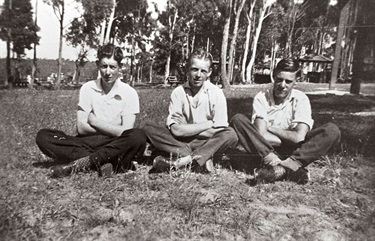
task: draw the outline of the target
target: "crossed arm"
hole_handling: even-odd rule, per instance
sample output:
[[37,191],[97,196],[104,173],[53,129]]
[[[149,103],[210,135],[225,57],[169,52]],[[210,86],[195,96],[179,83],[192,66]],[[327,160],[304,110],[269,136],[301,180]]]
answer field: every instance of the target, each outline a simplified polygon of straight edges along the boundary
[[293,144],[296,144],[302,141],[304,141],[306,135],[309,130],[309,126],[306,124],[301,122],[292,130],[288,130],[275,127],[271,126],[267,126],[267,125],[266,121],[260,118],[256,118],[254,123],[256,127],[259,132],[271,145],[276,146],[280,146],[282,142]]
[[134,128],[134,124],[136,119],[136,114],[131,114],[124,116],[116,122],[108,122],[98,118],[93,112],[87,112],[83,110],[79,109],[77,112],[77,130],[79,134],[84,135],[101,134],[110,136],[117,137],[121,135],[123,131]]
[[201,123],[189,124],[187,123],[185,117],[181,114],[177,113],[173,113],[175,114],[172,114],[172,118],[175,122],[175,123],[171,125],[171,132],[176,136],[183,137],[187,137],[197,135],[200,137],[204,137],[208,138],[213,136],[216,133],[224,129],[222,128],[214,128],[213,125],[213,121],[209,120]]

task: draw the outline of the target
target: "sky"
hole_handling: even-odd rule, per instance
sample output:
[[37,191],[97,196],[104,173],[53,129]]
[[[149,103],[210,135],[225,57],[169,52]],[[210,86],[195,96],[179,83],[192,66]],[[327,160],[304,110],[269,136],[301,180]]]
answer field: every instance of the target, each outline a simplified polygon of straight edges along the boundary
[[[58,20],[53,11],[52,7],[46,4],[42,0],[38,0],[38,6],[37,10],[38,16],[37,24],[40,28],[40,31],[37,33],[40,38],[39,45],[37,45],[37,58],[58,59],[59,39],[59,24]],[[75,17],[79,15],[78,11],[74,5],[74,0],[67,0],[66,22],[65,20],[64,23],[67,23]],[[76,59],[78,54],[79,50],[67,45],[64,40],[62,57],[68,59]],[[4,41],[0,41],[0,57],[2,58],[6,57],[6,45]],[[26,58],[33,58],[33,49],[31,50],[26,50]],[[35,6],[36,0],[31,0],[33,6],[33,10],[35,13]],[[0,0],[0,5],[3,5],[4,0]]]
[[[35,13],[35,7],[36,1],[38,1],[37,15],[38,14],[37,24],[40,28],[40,30],[37,34],[41,37],[39,43],[37,46],[37,58],[54,59],[58,59],[59,41],[59,24],[58,20],[53,11],[53,8],[45,3],[41,0],[31,0],[33,6],[33,10]],[[66,0],[66,13],[64,22],[66,26],[74,17],[79,17],[79,11],[76,4],[75,0]],[[74,48],[71,46],[69,46],[64,40],[63,47],[62,58],[74,60],[77,58],[79,50],[78,48]],[[7,53],[6,52],[6,43],[0,39],[0,58],[5,58]],[[31,50],[26,50],[26,58],[33,58],[33,49]],[[89,54],[89,60],[95,60],[95,50],[91,50]],[[164,5],[165,0],[148,0],[151,2],[155,2],[160,5]],[[0,0],[0,5],[4,5],[4,0]]]

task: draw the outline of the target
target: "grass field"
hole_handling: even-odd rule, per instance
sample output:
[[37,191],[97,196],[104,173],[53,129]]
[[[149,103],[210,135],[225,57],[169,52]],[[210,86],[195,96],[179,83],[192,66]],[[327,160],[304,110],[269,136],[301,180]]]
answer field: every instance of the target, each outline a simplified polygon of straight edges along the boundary
[[[159,174],[149,174],[150,165],[139,163],[136,171],[116,175],[108,179],[99,178],[96,173],[77,174],[64,179],[52,179],[48,177],[51,160],[42,156],[35,143],[35,135],[40,128],[57,128],[69,134],[75,134],[75,112],[78,99],[78,90],[45,91],[15,89],[0,91],[0,240],[195,240],[374,240],[375,234],[375,124],[375,116],[366,114],[375,112],[375,96],[350,96],[310,95],[316,125],[331,121],[338,125],[343,135],[341,146],[309,167],[312,181],[304,186],[288,182],[279,182],[252,187],[247,184],[250,160],[233,160],[229,163],[216,162],[217,174],[209,175],[183,171]],[[142,113],[138,116],[137,126],[141,126],[148,120],[164,125],[171,88],[138,88]],[[229,116],[239,113],[251,114],[251,100],[263,85],[252,88],[236,88],[225,91],[228,101]],[[319,90],[326,86],[303,84],[297,88],[308,91]],[[369,94],[374,93],[374,85],[367,85],[363,90]],[[349,85],[340,85],[338,89],[347,90]]]

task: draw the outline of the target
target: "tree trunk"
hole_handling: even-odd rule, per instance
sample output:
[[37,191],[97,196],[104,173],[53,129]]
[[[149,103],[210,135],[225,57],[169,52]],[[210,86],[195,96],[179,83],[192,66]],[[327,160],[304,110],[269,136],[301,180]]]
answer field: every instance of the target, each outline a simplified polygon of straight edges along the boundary
[[[8,87],[12,88],[13,81],[13,77],[11,73],[11,60],[10,56],[11,52],[11,42],[9,38],[8,37],[8,41],[6,43],[7,52],[6,63],[6,73],[5,86],[10,86]],[[8,30],[8,35],[9,34],[10,30]]]
[[[7,36],[6,47],[7,51],[6,64],[6,76],[5,80],[4,85],[10,87],[8,88],[12,88],[13,81],[12,81],[11,64],[11,56],[10,58],[11,52],[11,37],[12,29],[10,26],[9,29],[7,31]],[[8,6],[9,14],[9,21],[10,23],[11,19],[12,4],[12,0],[9,0]]]
[[106,20],[104,20],[101,25],[100,39],[99,44],[101,47],[104,43],[105,38],[106,24]]
[[353,74],[351,82],[350,91],[351,94],[359,94],[360,92],[361,81],[362,81],[360,74],[362,71],[363,62],[364,56],[364,49],[365,45],[363,43],[363,30],[358,28],[358,32],[356,44],[354,48],[353,60],[352,67],[352,72]]
[[247,59],[249,50],[250,42],[251,31],[252,21],[254,10],[255,4],[257,0],[254,0],[251,4],[249,10],[248,14],[247,12],[247,17],[248,23],[246,31],[246,38],[244,46],[244,52],[242,62],[241,75],[242,83],[246,83],[246,78],[245,76]]
[[31,83],[29,84],[29,88],[33,89],[34,87],[35,80],[36,76],[37,66],[36,49],[36,44],[34,44],[34,51],[33,62],[31,76]]
[[191,52],[188,52],[189,57],[190,55],[194,50],[196,35],[196,24],[194,20],[194,22],[193,33],[191,46],[190,51]]
[[177,17],[177,10],[176,8],[173,17],[171,16],[169,16],[169,49],[167,58],[166,63],[165,69],[164,84],[167,85],[167,79],[170,74],[170,67],[171,55],[171,51],[173,39],[173,34]]
[[[33,89],[34,87],[35,80],[36,76],[37,66],[37,54],[36,43],[34,43],[33,52],[33,62],[31,76],[31,82],[29,86],[29,88]],[[35,19],[34,21],[36,27],[37,25],[37,14],[38,4],[38,0],[36,0],[35,3]]]
[[346,25],[349,11],[350,7],[350,0],[341,11],[340,16],[338,27],[338,31],[336,40],[336,44],[334,58],[332,66],[331,78],[329,84],[329,90],[333,89],[335,84],[337,80],[339,67],[341,58],[341,44],[344,33],[344,32]]
[[65,3],[63,0],[61,7],[62,7],[61,12],[59,23],[60,24],[59,35],[60,33],[59,40],[59,48],[58,67],[58,74],[56,83],[55,87],[56,89],[60,89],[61,81],[62,63],[62,54],[63,36],[63,32],[64,26],[63,26],[65,10]]
[[153,79],[152,75],[153,69],[153,64],[154,60],[152,57],[151,61],[149,73],[149,83],[152,83],[152,79]]
[[248,65],[246,69],[246,74],[247,82],[253,82],[251,81],[252,77],[252,70],[255,60],[257,50],[257,46],[259,39],[260,34],[262,27],[262,26],[264,19],[269,15],[266,15],[266,14],[271,6],[271,5],[264,4],[264,6],[261,11],[258,24],[254,38],[252,46],[253,46],[252,50],[252,54]]
[[230,86],[227,74],[227,50],[229,35],[230,21],[231,17],[232,5],[232,0],[229,0],[229,12],[226,17],[223,31],[223,36],[221,50],[221,75],[222,87],[225,88],[229,87]]
[[291,57],[292,55],[292,38],[294,30],[295,20],[295,5],[294,1],[290,1],[290,3],[292,6],[292,8],[290,14],[289,21],[288,38],[287,40],[285,49],[288,57]]
[[187,59],[189,55],[189,33],[188,32],[186,37],[185,38],[186,51],[184,47],[183,49],[183,61]]
[[116,4],[116,0],[113,0],[113,5],[110,16],[108,22],[106,29],[105,39],[104,40],[104,44],[109,43],[110,39],[111,30],[114,19]]
[[138,64],[139,68],[138,66],[138,83],[141,83],[142,81],[142,76],[143,62],[140,67]]
[[323,50],[324,36],[324,32],[325,31],[321,30],[318,35],[319,36],[317,52],[318,55],[321,55]]
[[131,43],[132,47],[131,50],[131,54],[130,58],[131,56],[130,71],[130,84],[133,88],[134,86],[135,79],[134,76],[134,70],[133,72],[134,67],[135,51],[135,46],[134,35],[132,35]]
[[164,81],[164,85],[167,85],[167,79],[170,73],[170,67],[171,53],[169,53],[167,57],[165,69]]
[[270,72],[270,77],[272,78],[270,78],[272,83],[274,82],[272,76],[273,71],[275,67],[276,62],[276,58],[279,47],[279,46],[276,40],[274,40],[272,45],[271,54]]
[[240,0],[236,0],[234,8],[235,10],[235,20],[232,38],[231,40],[229,53],[228,68],[228,76],[229,82],[234,82],[233,75],[233,67],[235,63],[235,53],[237,41],[238,29],[240,16],[246,0],[241,0],[240,4],[237,9],[238,1]]
[[81,71],[83,67],[79,65],[78,67],[76,64],[76,68],[74,73],[72,82],[76,84],[79,84],[80,74],[81,76]]
[[[353,61],[352,70],[353,74],[350,89],[351,94],[360,94],[360,88],[362,79],[360,75],[363,70],[364,60],[366,55],[365,50],[366,52],[366,31],[371,32],[371,27],[366,26],[364,23],[363,16],[359,13],[363,12],[358,9],[364,7],[363,1],[358,1],[355,6],[355,20],[354,25],[357,26],[357,34],[355,42],[353,57]],[[365,6],[368,7],[370,6]]]

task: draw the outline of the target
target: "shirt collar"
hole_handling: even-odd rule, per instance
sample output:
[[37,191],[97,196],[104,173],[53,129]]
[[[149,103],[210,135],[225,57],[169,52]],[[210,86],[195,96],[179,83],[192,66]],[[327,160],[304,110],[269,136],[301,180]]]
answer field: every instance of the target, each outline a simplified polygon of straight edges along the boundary
[[[109,95],[113,96],[117,94],[119,94],[118,88],[119,90],[119,82],[121,82],[120,78],[117,78],[112,88],[108,94]],[[92,88],[97,91],[103,93],[104,93],[101,83],[101,79],[100,77],[95,80],[95,84]]]

